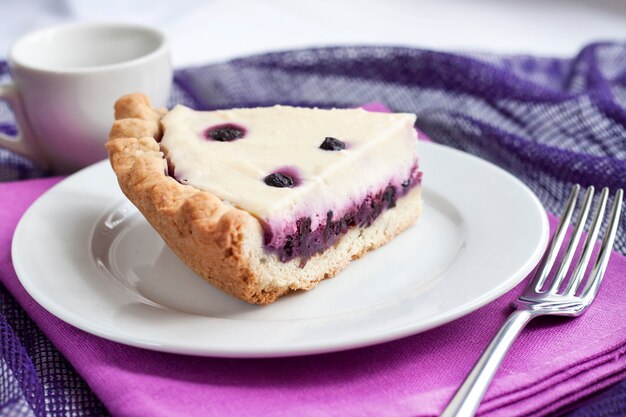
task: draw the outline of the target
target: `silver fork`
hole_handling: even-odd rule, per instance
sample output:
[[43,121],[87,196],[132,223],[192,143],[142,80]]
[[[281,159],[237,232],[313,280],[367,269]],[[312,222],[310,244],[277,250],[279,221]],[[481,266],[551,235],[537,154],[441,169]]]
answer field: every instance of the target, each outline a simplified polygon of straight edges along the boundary
[[[580,188],[577,184],[571,192],[567,205],[547,250],[535,274],[523,293],[513,305],[515,310],[508,318],[495,336],[440,417],[469,417],[474,415],[492,379],[504,357],[519,333],[531,319],[544,315],[554,315],[575,317],[581,315],[592,302],[597,294],[608,263],[619,223],[623,196],[623,190],[619,189],[615,196],[604,238],[594,264],[582,290],[580,288],[594,248],[604,216],[609,192],[608,188],[603,189],[578,261],[570,275],[568,273],[588,217],[594,191],[594,187],[589,187],[585,193],[583,206],[560,264],[554,274],[550,274],[565,237],[566,231],[575,209]],[[566,275],[569,279],[564,283]]]

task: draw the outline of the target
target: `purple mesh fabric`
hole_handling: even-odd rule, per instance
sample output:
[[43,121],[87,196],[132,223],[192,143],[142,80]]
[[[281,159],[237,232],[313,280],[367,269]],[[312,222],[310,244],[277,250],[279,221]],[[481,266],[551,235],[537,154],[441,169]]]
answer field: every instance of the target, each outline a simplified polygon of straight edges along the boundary
[[[476,154],[507,169],[531,187],[549,211],[558,212],[573,184],[616,187],[626,187],[626,44],[600,43],[588,46],[572,59],[540,58],[525,56],[500,56],[485,54],[452,54],[394,47],[346,47],[315,49],[261,55],[220,64],[177,71],[171,103],[182,103],[201,109],[281,104],[327,107],[350,107],[373,101],[383,102],[394,110],[416,113],[418,127],[435,141]],[[106,415],[106,411],[84,383],[11,298],[0,286],[0,416],[91,416]],[[626,386],[626,382],[615,386],[593,402],[572,412],[571,417],[599,415],[617,416],[626,414]],[[45,175],[28,161],[0,149],[0,180],[12,180]],[[14,134],[16,130],[7,107],[0,101],[0,132]],[[626,254],[626,226],[623,219],[616,246],[618,251]],[[8,77],[6,65],[0,61],[0,81]]]

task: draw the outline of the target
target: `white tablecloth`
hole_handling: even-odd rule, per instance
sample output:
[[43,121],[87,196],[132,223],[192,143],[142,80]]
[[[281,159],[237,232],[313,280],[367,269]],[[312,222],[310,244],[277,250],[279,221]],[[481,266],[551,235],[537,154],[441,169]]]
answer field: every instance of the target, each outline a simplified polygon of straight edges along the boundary
[[0,0],[0,58],[6,57],[12,41],[21,34],[40,27],[70,21],[127,21],[147,24],[161,28],[169,37],[172,47],[173,62],[176,67],[219,61],[234,57],[269,51],[323,45],[354,44],[396,44],[443,50],[479,50],[506,53],[523,53],[564,56],[572,55],[587,43],[599,40],[626,40],[626,0],[589,1],[579,0],[420,0],[145,0]]

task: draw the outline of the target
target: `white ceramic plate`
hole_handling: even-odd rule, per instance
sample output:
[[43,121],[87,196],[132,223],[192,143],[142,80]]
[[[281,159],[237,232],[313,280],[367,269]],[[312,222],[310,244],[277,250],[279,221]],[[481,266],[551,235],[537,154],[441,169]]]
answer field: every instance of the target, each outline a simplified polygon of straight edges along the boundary
[[390,243],[355,262],[333,279],[326,280],[312,291],[293,294],[264,307],[250,305],[226,295],[195,276],[165,245],[135,208],[123,197],[106,160],[75,174],[53,187],[32,205],[20,221],[13,240],[13,262],[21,283],[35,300],[55,316],[87,332],[122,343],[155,350],[198,355],[232,357],[276,357],[336,351],[388,341],[430,329],[471,312],[508,291],[527,275],[538,261],[547,243],[548,225],[544,209],[532,192],[513,176],[483,160],[440,145],[421,143],[422,166],[424,173],[424,211],[418,223]]

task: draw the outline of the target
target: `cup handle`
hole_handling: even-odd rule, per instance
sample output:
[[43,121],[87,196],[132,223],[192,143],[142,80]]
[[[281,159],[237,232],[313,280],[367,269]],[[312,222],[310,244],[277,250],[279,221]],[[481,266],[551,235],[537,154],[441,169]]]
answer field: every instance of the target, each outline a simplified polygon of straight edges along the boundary
[[41,168],[44,169],[49,169],[49,162],[37,144],[31,128],[26,116],[20,96],[14,84],[10,83],[6,84],[0,84],[0,100],[4,100],[8,103],[12,110],[18,125],[20,133],[16,136],[10,136],[0,132],[0,147],[4,148],[22,155],[31,160]]

